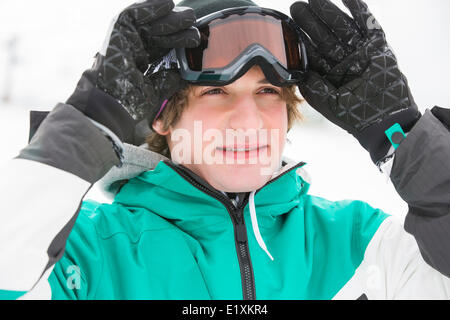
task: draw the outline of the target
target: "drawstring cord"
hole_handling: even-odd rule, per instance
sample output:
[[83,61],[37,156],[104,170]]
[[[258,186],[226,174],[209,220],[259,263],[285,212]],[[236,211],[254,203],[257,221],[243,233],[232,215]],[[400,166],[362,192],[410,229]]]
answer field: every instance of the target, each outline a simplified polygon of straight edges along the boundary
[[254,234],[259,245],[266,253],[273,262],[274,259],[268,250],[263,240],[259,230],[256,214],[254,199],[254,196],[256,191],[252,191],[250,194],[249,199],[249,206],[252,225]]

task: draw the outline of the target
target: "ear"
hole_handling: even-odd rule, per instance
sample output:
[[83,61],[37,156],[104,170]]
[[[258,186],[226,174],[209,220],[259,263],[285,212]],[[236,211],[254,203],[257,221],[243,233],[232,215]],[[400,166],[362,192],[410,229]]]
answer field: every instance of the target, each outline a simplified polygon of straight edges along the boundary
[[163,124],[161,120],[157,120],[153,123],[152,127],[154,131],[160,135],[165,136],[169,134],[170,132],[170,130],[163,131]]

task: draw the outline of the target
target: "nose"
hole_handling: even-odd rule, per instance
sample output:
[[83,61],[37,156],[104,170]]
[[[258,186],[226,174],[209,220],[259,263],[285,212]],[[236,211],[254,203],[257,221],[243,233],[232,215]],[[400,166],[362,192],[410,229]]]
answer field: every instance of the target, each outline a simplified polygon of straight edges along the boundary
[[251,129],[258,130],[263,128],[263,120],[261,116],[261,112],[255,99],[252,95],[247,95],[236,98],[232,106],[232,112],[230,113],[228,127],[235,130],[246,130]]

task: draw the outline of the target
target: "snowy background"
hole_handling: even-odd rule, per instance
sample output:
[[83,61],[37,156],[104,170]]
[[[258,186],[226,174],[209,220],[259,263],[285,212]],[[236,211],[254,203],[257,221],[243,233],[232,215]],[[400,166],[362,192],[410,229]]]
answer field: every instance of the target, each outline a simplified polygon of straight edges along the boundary
[[[28,136],[28,114],[30,110],[49,110],[58,102],[64,102],[72,92],[82,72],[92,65],[94,54],[100,49],[111,18],[132,2],[125,0],[83,0],[73,1],[51,0],[29,1],[0,0],[0,166],[4,165],[26,145]],[[307,162],[306,170],[310,173],[312,180],[310,193],[333,200],[348,199],[360,199],[393,215],[404,216],[408,207],[397,194],[394,188],[372,163],[366,151],[359,146],[358,142],[344,131],[330,123],[305,104],[301,109],[308,121],[297,126],[290,132],[289,137],[292,142],[287,148],[286,155],[293,159]],[[450,1],[446,0],[367,0],[369,6],[387,34],[388,40],[396,53],[403,73],[407,76],[416,101],[421,111],[436,105],[450,108],[450,91],[445,77],[450,73],[449,51],[450,39],[447,21],[450,10]],[[278,0],[274,1],[255,1],[262,6],[274,8],[289,14],[289,7],[292,1]],[[99,190],[95,188],[86,196],[101,201],[107,201]],[[335,0],[336,4],[343,9],[341,2]]]

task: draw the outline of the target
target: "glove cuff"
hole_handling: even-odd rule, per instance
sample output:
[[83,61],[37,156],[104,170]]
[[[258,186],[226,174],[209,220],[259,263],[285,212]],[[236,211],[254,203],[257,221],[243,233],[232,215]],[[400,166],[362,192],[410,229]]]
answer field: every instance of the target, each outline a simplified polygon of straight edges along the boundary
[[421,114],[415,106],[393,114],[378,123],[373,124],[361,132],[354,135],[359,142],[369,153],[374,164],[375,164],[388,153],[391,145],[384,132],[396,123],[400,124],[405,133],[410,131],[420,118]]
[[77,85],[75,92],[69,98],[66,103],[73,106],[80,111],[93,120],[105,126],[118,136],[121,141],[126,142],[133,143],[135,122],[125,109],[113,98],[95,86],[98,73],[97,69],[91,69],[84,72],[80,80]]

